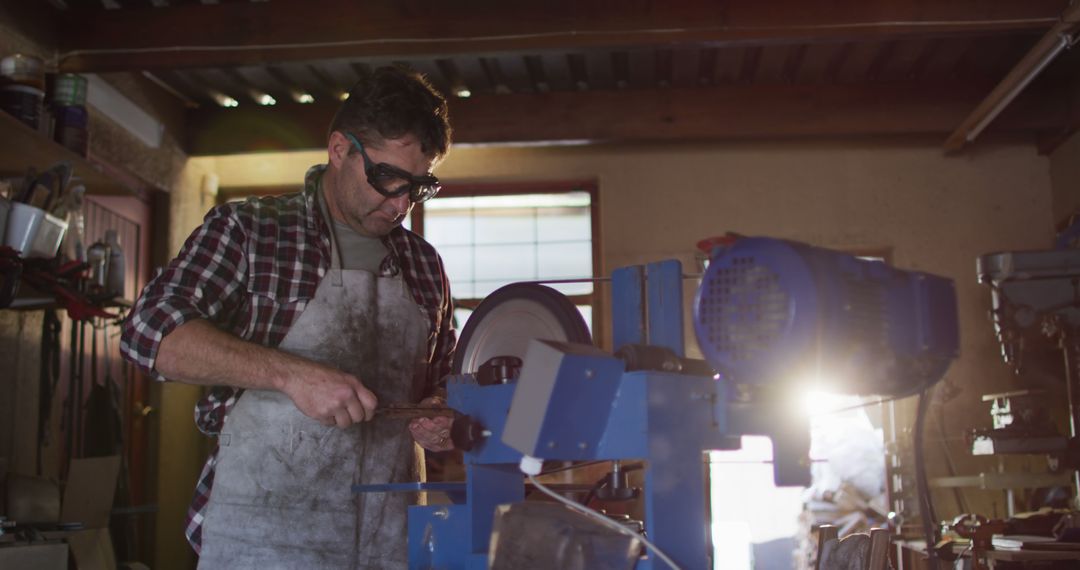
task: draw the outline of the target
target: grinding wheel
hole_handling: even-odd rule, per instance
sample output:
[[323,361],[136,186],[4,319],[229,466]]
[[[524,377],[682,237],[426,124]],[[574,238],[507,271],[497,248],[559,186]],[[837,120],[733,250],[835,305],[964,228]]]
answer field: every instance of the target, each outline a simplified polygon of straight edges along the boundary
[[549,287],[532,283],[517,283],[502,287],[485,298],[469,318],[460,335],[452,366],[453,374],[475,373],[481,365],[496,356],[512,356],[523,359],[529,342],[534,339],[591,344],[591,336],[584,320],[574,304],[563,294]]

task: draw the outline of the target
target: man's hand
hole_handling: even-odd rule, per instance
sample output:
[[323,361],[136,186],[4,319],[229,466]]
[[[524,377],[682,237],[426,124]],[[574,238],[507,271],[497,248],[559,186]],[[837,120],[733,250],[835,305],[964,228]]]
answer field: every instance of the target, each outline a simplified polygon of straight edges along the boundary
[[376,396],[362,384],[360,380],[354,376],[323,365],[307,362],[308,366],[303,366],[293,372],[291,376],[283,385],[281,391],[290,397],[301,412],[315,420],[329,426],[336,426],[343,429],[360,422],[373,420],[377,401]]
[[[454,446],[450,438],[450,430],[454,420],[449,417],[437,417],[435,418],[418,418],[411,421],[409,425],[409,429],[414,440],[424,449],[435,452],[452,450]],[[430,397],[421,401],[419,405],[435,407],[446,405],[442,398]]]
[[356,377],[338,370],[286,352],[244,341],[202,319],[194,319],[184,323],[162,339],[158,352],[156,369],[167,378],[197,385],[225,385],[248,389],[277,390],[287,395],[302,413],[326,425],[345,428],[358,422],[373,420],[378,398]]

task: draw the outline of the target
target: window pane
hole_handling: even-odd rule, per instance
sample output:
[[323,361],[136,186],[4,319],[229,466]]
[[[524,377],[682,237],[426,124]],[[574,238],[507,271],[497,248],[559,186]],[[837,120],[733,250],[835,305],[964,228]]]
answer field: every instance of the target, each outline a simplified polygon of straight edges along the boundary
[[530,280],[536,278],[536,252],[532,244],[526,245],[476,245],[475,250],[475,257],[477,261],[475,269],[475,277],[479,280],[503,279],[508,280]]
[[590,282],[583,282],[579,283],[549,283],[545,285],[554,289],[566,295],[580,295],[591,294],[593,291],[593,284]]
[[458,298],[473,298],[472,286],[473,274],[473,250],[471,246],[465,245],[446,245],[436,247],[443,259],[447,274],[451,283],[451,294]]
[[455,307],[454,316],[456,322],[455,325],[459,337],[468,319],[473,314],[473,309]]
[[475,226],[475,244],[522,243],[533,243],[536,238],[536,219],[531,210],[527,210],[524,214],[521,209],[508,210],[476,211],[480,221]]
[[591,221],[589,209],[559,209],[548,212],[541,212],[537,224],[537,231],[538,241],[542,242],[555,241],[591,240]]
[[537,248],[538,273],[546,278],[558,279],[575,278],[592,278],[592,253],[591,242],[570,242],[568,243],[541,243]]
[[471,244],[473,239],[474,222],[469,212],[433,212],[425,210],[424,229],[424,238],[438,248],[455,244]]
[[513,280],[499,279],[497,280],[479,280],[475,282],[473,288],[474,294],[473,298],[480,299],[490,294],[498,288],[519,280]]
[[593,312],[591,305],[577,305],[577,309],[581,314],[591,334],[593,334],[592,317]]
[[[591,195],[587,192],[491,195],[468,197],[440,197],[424,204],[425,237],[443,255],[454,296],[460,299],[481,299],[500,287],[513,282],[552,279],[590,278],[592,274]],[[593,283],[569,284],[550,284],[553,288],[569,295],[593,293]]]

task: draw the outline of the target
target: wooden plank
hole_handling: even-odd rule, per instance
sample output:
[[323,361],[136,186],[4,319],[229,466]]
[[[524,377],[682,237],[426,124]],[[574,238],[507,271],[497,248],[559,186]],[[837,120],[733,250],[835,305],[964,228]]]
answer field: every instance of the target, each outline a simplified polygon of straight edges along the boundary
[[804,45],[798,45],[789,48],[784,64],[782,75],[782,80],[786,83],[791,83],[795,82],[804,61],[808,46]]
[[162,9],[80,11],[65,15],[60,26],[60,71],[76,72],[191,67],[211,67],[334,58],[397,57],[509,52],[637,45],[659,46],[682,42],[743,43],[845,41],[959,34],[985,34],[1048,29],[1068,4],[1068,0],[903,0],[773,0],[765,3],[758,0],[643,2],[619,3],[616,10],[609,0],[552,0],[548,2],[508,3],[491,0],[464,3],[435,0],[346,2],[335,0],[308,0],[304,2],[243,2],[208,5],[181,5]]
[[43,171],[59,161],[65,161],[71,164],[75,174],[85,186],[89,195],[133,195],[145,200],[154,190],[160,190],[125,169],[109,163],[93,155],[83,157],[46,137],[6,113],[0,112],[0,176],[20,176],[30,167]]
[[917,80],[923,77],[931,60],[936,56],[939,50],[941,41],[940,39],[930,39],[924,45],[922,50],[919,55],[907,71],[906,78],[912,80]]
[[830,83],[834,83],[838,81],[842,70],[850,58],[853,50],[853,43],[847,42],[838,47],[830,59],[823,75],[823,80]]
[[706,86],[712,85],[715,81],[717,56],[718,48],[705,48],[702,49],[699,61],[697,77],[699,85]]
[[737,79],[737,81],[744,83],[751,83],[757,74],[763,48],[759,46],[745,48],[742,61]]
[[867,69],[867,78],[872,81],[879,81],[885,69],[891,61],[896,50],[897,42],[888,42],[880,46]]
[[[936,85],[894,83],[872,87],[844,85],[752,85],[652,91],[619,90],[476,96],[449,101],[456,143],[536,142],[558,140],[641,141],[721,140],[926,134],[938,136],[948,133],[985,92],[977,86],[955,83]],[[187,146],[192,155],[230,154],[255,151],[313,149],[325,146],[326,130],[337,105],[317,104],[309,105],[279,105],[271,110],[247,105],[234,109],[197,109],[189,112],[189,132],[198,135]],[[1068,104],[1059,89],[1047,89],[1021,98],[994,130],[1009,133],[1029,133],[1055,130],[1068,119]]]

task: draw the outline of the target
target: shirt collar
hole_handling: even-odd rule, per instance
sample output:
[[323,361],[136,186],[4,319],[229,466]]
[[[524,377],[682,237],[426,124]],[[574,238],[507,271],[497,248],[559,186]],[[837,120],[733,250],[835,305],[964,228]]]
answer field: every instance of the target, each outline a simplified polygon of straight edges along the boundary
[[[314,214],[308,217],[309,228],[319,231],[320,235],[327,236],[331,220],[323,220],[321,209],[318,205],[318,192],[321,185],[322,178],[327,168],[327,164],[317,164],[310,167],[305,175],[304,195],[307,208]],[[382,264],[381,273],[395,275],[400,271],[401,263],[397,243],[404,236],[405,228],[398,226],[380,239],[390,253]],[[320,220],[323,225],[318,225]]]

